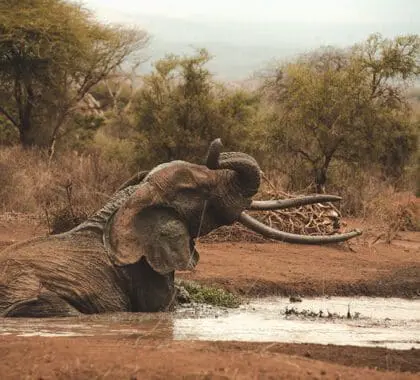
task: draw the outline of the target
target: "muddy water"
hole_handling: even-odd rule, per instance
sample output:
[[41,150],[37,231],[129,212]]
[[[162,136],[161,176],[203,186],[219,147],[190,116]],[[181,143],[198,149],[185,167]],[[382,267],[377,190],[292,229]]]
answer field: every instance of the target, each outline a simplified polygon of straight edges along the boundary
[[397,349],[403,349],[420,348],[420,300],[411,301],[400,299],[366,298],[334,298],[330,299],[322,298],[308,299],[298,303],[290,303],[288,299],[280,298],[265,298],[260,300],[254,300],[237,312],[230,312],[217,318],[204,317],[200,318],[183,318],[178,320],[174,327],[174,335],[177,339],[230,340],[270,342],[307,343],[367,346],[379,346]]
[[286,298],[266,298],[257,300],[253,300],[237,309],[222,309],[199,305],[191,305],[179,308],[175,313],[147,314],[122,313],[105,315],[85,316],[76,318],[34,319],[0,319],[0,335],[37,336],[95,336],[122,337],[140,339],[148,337],[167,338],[178,340],[231,340],[244,341],[309,343],[368,346],[379,346],[398,349],[420,348],[420,300],[385,299],[379,298],[324,298],[306,299],[298,303],[291,303]]

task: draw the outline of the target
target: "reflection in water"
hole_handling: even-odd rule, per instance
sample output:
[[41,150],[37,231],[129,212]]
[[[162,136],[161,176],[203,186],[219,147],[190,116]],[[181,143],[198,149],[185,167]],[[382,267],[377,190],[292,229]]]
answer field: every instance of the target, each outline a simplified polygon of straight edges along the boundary
[[[33,319],[3,319],[0,325],[0,334],[11,334],[21,336],[100,336],[131,337],[137,339],[150,337],[180,340],[230,340],[272,342],[283,342],[370,346],[380,346],[398,349],[420,348],[420,302],[400,299],[366,298],[315,298],[292,304],[286,298],[266,298],[254,301],[237,309],[220,309],[201,305],[181,307],[175,313],[149,314],[122,313],[103,315],[85,316],[77,318]],[[309,315],[315,314],[340,316],[335,318],[305,317],[300,313],[304,311],[310,311]],[[285,315],[286,308],[295,308],[295,314]],[[353,319],[346,318],[349,309]]]
[[173,329],[174,321],[171,315],[165,314],[150,314],[117,313],[113,314],[104,314],[89,316],[83,316],[76,318],[57,318],[39,319],[7,318],[2,320],[0,326],[0,335],[12,335],[29,337],[34,336],[54,337],[71,336],[111,336],[121,337],[173,339]]

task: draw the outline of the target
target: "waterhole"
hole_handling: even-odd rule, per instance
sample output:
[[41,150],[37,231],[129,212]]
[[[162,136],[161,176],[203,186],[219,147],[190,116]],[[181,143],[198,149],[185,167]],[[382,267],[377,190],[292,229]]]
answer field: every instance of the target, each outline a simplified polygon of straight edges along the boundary
[[64,336],[102,336],[139,339],[149,337],[179,340],[210,340],[328,344],[365,346],[378,346],[396,349],[420,348],[420,300],[409,300],[393,298],[313,298],[291,303],[288,298],[272,298],[254,299],[236,309],[216,308],[204,305],[189,305],[179,307],[176,312],[152,314],[140,313],[123,313],[87,316],[74,318],[32,319],[15,319],[7,318],[0,321],[0,334],[4,335],[57,337]]

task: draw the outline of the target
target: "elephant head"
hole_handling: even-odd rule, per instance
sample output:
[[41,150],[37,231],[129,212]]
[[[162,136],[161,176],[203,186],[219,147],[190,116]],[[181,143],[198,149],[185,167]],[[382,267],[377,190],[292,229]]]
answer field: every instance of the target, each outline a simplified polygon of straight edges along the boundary
[[177,270],[192,269],[198,261],[198,254],[194,247],[194,239],[224,225],[231,224],[239,218],[242,212],[252,204],[251,198],[258,190],[260,183],[260,169],[254,158],[242,153],[220,153],[221,144],[219,139],[211,144],[206,165],[199,165],[182,161],[174,161],[160,165],[149,172],[137,175],[123,185],[114,202],[120,204],[106,225],[104,233],[105,243],[113,261],[119,265],[127,265],[137,263],[143,256],[156,272],[164,274]]
[[182,161],[174,161],[160,165],[149,172],[141,172],[121,186],[120,197],[117,201],[120,205],[106,225],[104,236],[106,246],[114,262],[119,265],[133,264],[143,257],[156,272],[164,274],[177,270],[193,269],[198,260],[198,255],[194,247],[194,239],[224,225],[228,225],[238,221],[253,230],[271,238],[288,242],[308,244],[319,244],[343,241],[360,234],[359,231],[330,236],[302,236],[279,231],[265,225],[245,213],[245,210],[262,210],[294,207],[306,204],[339,200],[339,197],[323,195],[301,198],[284,201],[252,201],[252,196],[258,192],[261,179],[259,166],[255,159],[245,153],[233,152],[221,152],[222,144],[220,138],[211,142],[205,165],[199,165]]

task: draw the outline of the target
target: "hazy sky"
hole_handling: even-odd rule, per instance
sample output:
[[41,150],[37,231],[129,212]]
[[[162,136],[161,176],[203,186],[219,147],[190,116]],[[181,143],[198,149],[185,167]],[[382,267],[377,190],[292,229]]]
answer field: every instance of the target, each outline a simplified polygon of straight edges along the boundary
[[248,22],[275,21],[304,22],[346,23],[361,22],[416,22],[420,23],[420,0],[290,0],[286,1],[278,0],[151,0],[144,1],[140,0],[85,0],[84,2],[88,7],[111,8],[123,12],[133,12],[141,14],[150,14],[178,18],[191,18],[199,16],[212,20]]
[[191,47],[207,48],[214,58],[211,62],[213,72],[229,78],[241,78],[274,59],[283,59],[322,46],[329,45],[345,47],[364,40],[372,33],[380,33],[387,37],[392,38],[399,34],[420,33],[420,0],[225,0],[80,0],[89,8],[96,12],[97,16],[103,21],[133,24],[145,29],[151,35],[151,42],[147,49],[146,53],[150,60],[143,68],[149,71],[151,63],[162,57],[167,53],[188,54],[192,52]]

